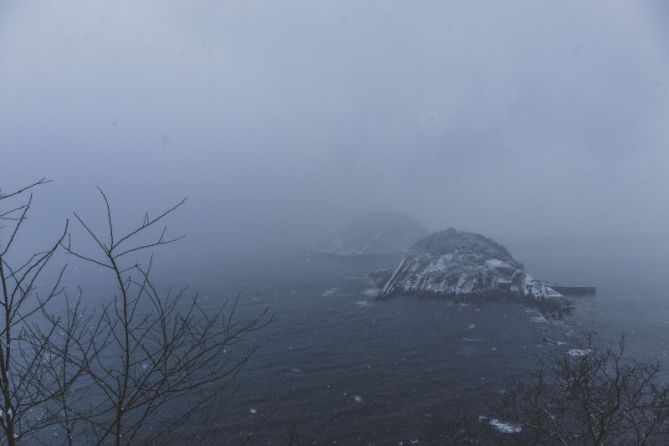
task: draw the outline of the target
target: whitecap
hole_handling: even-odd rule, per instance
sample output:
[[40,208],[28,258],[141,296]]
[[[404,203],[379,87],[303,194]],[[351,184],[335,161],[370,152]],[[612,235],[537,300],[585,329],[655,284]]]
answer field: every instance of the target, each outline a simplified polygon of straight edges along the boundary
[[567,354],[573,357],[583,357],[591,353],[591,349],[571,349],[567,351]]
[[377,288],[371,287],[373,288],[368,288],[363,291],[363,295],[370,297],[375,297],[379,294],[380,290]]

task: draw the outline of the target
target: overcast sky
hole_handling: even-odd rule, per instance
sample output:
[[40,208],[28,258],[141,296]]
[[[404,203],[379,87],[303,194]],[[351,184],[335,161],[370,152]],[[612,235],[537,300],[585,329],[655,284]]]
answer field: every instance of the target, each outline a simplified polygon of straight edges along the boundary
[[666,233],[669,226],[669,8],[662,1],[588,0],[392,1],[95,1],[0,1],[0,186],[11,188],[45,175],[55,181],[37,197],[38,212],[55,225],[73,210],[99,216],[95,185],[105,188],[117,207],[120,220],[142,215],[143,208],[158,209],[188,195],[188,205],[175,220],[176,230],[190,234],[188,245],[200,252],[233,252],[266,244],[279,247],[320,237],[359,212],[383,208],[414,215],[432,230],[452,226],[500,236],[576,236],[596,234]]

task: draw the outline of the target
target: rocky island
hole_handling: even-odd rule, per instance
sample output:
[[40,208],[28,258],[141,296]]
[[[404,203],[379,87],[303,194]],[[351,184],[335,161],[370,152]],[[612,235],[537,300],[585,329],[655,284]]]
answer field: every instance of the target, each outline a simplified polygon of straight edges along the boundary
[[340,231],[332,236],[314,245],[310,253],[330,256],[347,257],[385,255],[394,254],[399,256],[406,252],[415,242],[426,235],[427,231],[419,222],[412,218],[402,214],[386,211],[374,211],[362,215],[354,219]]
[[539,301],[566,302],[559,293],[544,282],[535,279],[526,272],[522,264],[513,258],[506,248],[483,235],[450,229],[433,233],[418,241],[412,246],[394,271],[379,271],[369,275],[381,289],[379,297],[386,298],[397,295],[442,296],[508,296],[526,298]]

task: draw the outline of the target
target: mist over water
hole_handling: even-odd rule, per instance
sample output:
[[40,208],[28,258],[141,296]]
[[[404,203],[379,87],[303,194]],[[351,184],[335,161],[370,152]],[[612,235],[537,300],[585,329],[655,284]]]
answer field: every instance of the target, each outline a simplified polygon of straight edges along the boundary
[[[98,230],[106,230],[106,211],[96,185],[110,198],[116,230],[120,233],[188,198],[168,220],[168,236],[187,236],[174,245],[156,248],[154,272],[162,291],[187,285],[210,309],[239,295],[238,317],[244,320],[268,307],[276,321],[247,340],[258,347],[216,429],[229,442],[247,436],[262,418],[275,411],[261,440],[277,438],[286,422],[303,414],[304,429],[347,444],[413,444],[434,414],[449,414],[462,398],[477,412],[510,381],[520,379],[554,351],[545,338],[575,349],[581,333],[594,331],[610,342],[625,332],[632,352],[642,357],[669,360],[664,347],[669,340],[669,72],[669,7],[663,0],[538,2],[533,0],[396,2],[224,1],[77,1],[24,2],[11,0],[0,3],[0,190],[5,193],[44,177],[54,181],[36,190],[30,216],[10,255],[20,259],[55,239],[74,211]],[[460,305],[452,301],[403,297],[380,302],[369,272],[396,268],[403,254],[369,259],[328,259],[312,255],[316,245],[333,239],[354,217],[380,211],[409,215],[431,232],[453,227],[487,235],[507,248],[534,277],[559,284],[597,286],[597,296],[576,299],[574,313],[560,322],[537,323],[538,313],[521,305],[506,303]],[[71,291],[80,285],[92,307],[114,294],[114,285],[100,268],[82,265],[60,252],[56,262],[71,263],[64,282]],[[95,248],[78,228],[71,239],[86,252]],[[0,244],[10,236],[9,227],[0,225]]]
[[46,176],[55,180],[40,204],[43,213],[58,221],[75,209],[82,211],[99,204],[95,184],[105,188],[124,218],[189,197],[188,209],[173,223],[191,238],[181,249],[215,258],[303,246],[333,231],[357,214],[374,209],[390,209],[413,215],[433,230],[453,226],[494,235],[569,236],[665,234],[668,221],[665,177],[667,169],[667,12],[662,2],[554,2],[507,1],[476,5],[458,2],[314,4],[310,2],[197,2],[186,7],[174,2],[115,3],[66,1],[40,4],[4,1],[0,14],[2,175],[4,188],[24,183],[28,177]]

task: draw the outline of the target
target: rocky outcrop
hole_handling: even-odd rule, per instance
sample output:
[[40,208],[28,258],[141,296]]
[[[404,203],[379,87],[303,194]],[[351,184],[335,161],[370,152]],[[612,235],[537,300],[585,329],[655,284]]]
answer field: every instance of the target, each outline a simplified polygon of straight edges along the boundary
[[386,211],[377,211],[365,214],[355,219],[335,235],[315,245],[311,251],[315,253],[338,256],[360,256],[369,255],[400,254],[404,253],[419,239],[428,233],[420,223],[410,217],[404,215]]
[[[542,299],[560,297],[560,294],[542,282],[533,278],[525,272],[523,265],[512,257],[506,248],[488,238],[478,234],[451,229],[445,231],[435,232],[415,243],[383,286],[380,296],[387,297],[398,294],[413,295],[443,295],[448,296],[505,294],[509,295],[526,296]],[[376,273],[378,278],[382,274]]]

